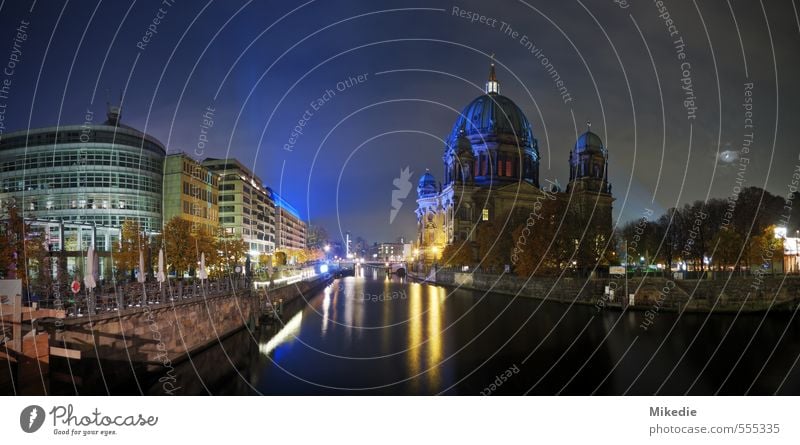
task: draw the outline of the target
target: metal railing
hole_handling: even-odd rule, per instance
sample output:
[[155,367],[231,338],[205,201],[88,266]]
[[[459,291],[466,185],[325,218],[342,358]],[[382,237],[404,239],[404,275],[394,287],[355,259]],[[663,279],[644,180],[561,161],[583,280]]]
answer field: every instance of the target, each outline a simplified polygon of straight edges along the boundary
[[139,283],[135,282],[112,285],[101,285],[91,291],[83,289],[75,295],[69,288],[60,293],[61,298],[50,297],[31,301],[40,307],[59,310],[64,310],[66,318],[72,318],[105,314],[117,311],[164,304],[171,304],[194,299],[202,299],[226,295],[236,292],[250,292],[250,287],[244,279],[230,279],[213,280],[168,280],[160,285],[156,282]]

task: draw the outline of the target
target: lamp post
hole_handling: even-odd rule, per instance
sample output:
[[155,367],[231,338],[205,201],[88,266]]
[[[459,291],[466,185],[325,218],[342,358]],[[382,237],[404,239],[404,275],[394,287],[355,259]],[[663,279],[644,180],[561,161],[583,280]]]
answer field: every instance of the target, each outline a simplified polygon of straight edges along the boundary
[[796,229],[795,246],[795,261],[794,268],[795,273],[800,273],[800,245],[799,247],[798,242],[800,239],[800,229]]

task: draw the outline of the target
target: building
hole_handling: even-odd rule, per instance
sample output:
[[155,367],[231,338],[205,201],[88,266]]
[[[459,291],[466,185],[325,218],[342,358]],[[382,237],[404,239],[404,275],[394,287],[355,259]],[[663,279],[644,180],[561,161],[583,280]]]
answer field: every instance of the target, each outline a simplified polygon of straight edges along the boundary
[[367,259],[375,261],[403,261],[407,258],[411,257],[412,245],[409,243],[405,243],[400,240],[399,242],[389,243],[375,243],[369,250]]
[[147,234],[160,233],[162,225],[162,186],[165,151],[163,144],[153,137],[120,122],[121,115],[119,107],[110,107],[104,123],[95,123],[95,114],[88,110],[83,124],[42,128],[12,132],[0,138],[0,205],[4,206],[12,202],[20,209],[24,218],[33,222],[34,229],[43,231],[50,248],[65,260],[65,266],[71,274],[89,246],[94,245],[99,256],[106,259],[100,263],[102,275],[109,269],[108,253],[119,240],[119,228],[126,219],[137,221]]
[[611,233],[612,198],[607,169],[608,153],[600,138],[589,130],[582,134],[569,154],[570,178],[565,193],[553,184],[543,187],[540,183],[539,171],[540,155],[530,122],[520,108],[510,98],[500,95],[500,86],[492,63],[484,94],[476,98],[465,107],[453,126],[444,146],[444,180],[440,185],[430,171],[426,171],[419,179],[417,207],[418,234],[417,243],[421,259],[428,264],[436,262],[447,245],[460,242],[472,248],[475,259],[478,223],[492,221],[510,213],[527,214],[533,213],[542,200],[559,199],[567,204],[572,218],[596,229],[606,240]]
[[255,175],[251,170],[235,159],[218,159],[208,158],[203,161],[202,165],[219,176],[219,224],[222,229],[223,236],[234,237],[241,237],[248,246],[251,261],[257,262],[262,254],[268,255],[274,253],[276,246],[276,216],[275,205],[269,189],[264,186],[260,178]]
[[[153,137],[120,123],[120,111],[118,107],[110,107],[105,123],[94,125],[94,114],[88,111],[83,124],[25,130],[6,134],[0,141],[0,201],[15,200],[26,218],[61,221],[119,228],[126,219],[136,220],[147,233],[160,232],[162,225],[162,186],[165,151],[163,144]],[[99,239],[96,248],[106,250],[105,240]]]
[[169,154],[164,161],[163,186],[163,218],[165,223],[175,217],[179,217],[192,223],[194,229],[199,229],[209,234],[217,235],[219,224],[218,199],[218,190],[219,184],[218,175],[184,153]]
[[275,204],[275,223],[276,245],[276,250],[305,249],[307,244],[306,235],[306,223],[301,219],[297,210],[293,207],[275,192],[270,189],[271,196]]

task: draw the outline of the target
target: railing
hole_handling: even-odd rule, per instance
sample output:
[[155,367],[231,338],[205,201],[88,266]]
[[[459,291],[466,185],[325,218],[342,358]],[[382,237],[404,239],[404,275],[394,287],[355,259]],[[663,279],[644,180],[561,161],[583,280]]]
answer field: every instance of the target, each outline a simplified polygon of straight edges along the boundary
[[67,318],[71,318],[98,315],[123,310],[163,304],[170,304],[195,299],[202,299],[230,294],[236,292],[249,292],[250,288],[244,280],[223,279],[216,281],[205,280],[203,283],[199,280],[186,281],[182,280],[168,280],[160,285],[156,282],[140,283],[136,282],[104,286],[99,286],[91,291],[83,289],[76,295],[69,290],[61,293],[61,298],[48,298],[37,301],[40,307],[64,310]]

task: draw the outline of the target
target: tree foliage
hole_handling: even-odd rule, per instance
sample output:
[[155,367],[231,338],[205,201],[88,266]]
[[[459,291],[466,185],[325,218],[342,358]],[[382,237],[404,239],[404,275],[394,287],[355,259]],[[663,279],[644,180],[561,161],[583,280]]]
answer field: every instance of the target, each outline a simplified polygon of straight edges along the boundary
[[459,243],[453,243],[445,247],[441,255],[441,260],[444,265],[448,267],[453,267],[470,266],[474,264],[472,246],[470,242],[463,242]]
[[[638,257],[644,257],[647,264],[662,262],[667,269],[674,269],[677,262],[681,261],[692,265],[695,270],[702,271],[707,268],[706,261],[710,260],[710,266],[719,270],[730,268],[747,268],[765,263],[774,264],[782,254],[782,246],[778,248],[774,233],[775,225],[785,226],[790,223],[789,231],[798,227],[799,221],[790,219],[790,215],[784,215],[786,200],[756,187],[749,187],[726,199],[710,199],[706,202],[698,201],[676,208],[671,208],[655,219],[651,215],[629,222],[618,231],[619,247],[624,259],[626,245],[631,262],[638,261]],[[764,252],[769,252],[769,261],[765,261]]]
[[3,240],[0,244],[0,275],[6,278],[15,277],[22,280],[24,287],[29,286],[31,275],[37,275],[47,253],[44,243],[45,238],[44,234],[34,230],[30,224],[24,221],[22,213],[12,200],[4,205],[2,218],[0,218],[0,236]]

